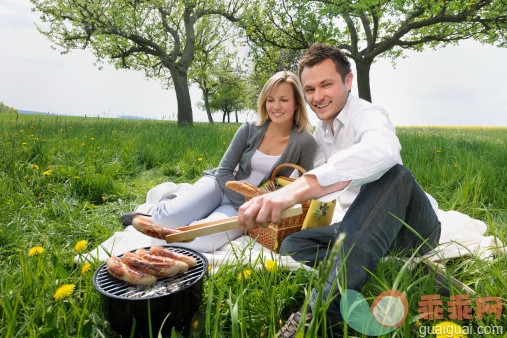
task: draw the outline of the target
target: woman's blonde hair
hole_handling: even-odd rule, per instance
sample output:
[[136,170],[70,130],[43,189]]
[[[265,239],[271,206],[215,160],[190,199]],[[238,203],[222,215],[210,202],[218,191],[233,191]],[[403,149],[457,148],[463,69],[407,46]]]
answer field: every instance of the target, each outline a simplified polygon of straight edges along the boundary
[[266,102],[268,97],[279,83],[288,83],[292,85],[295,101],[297,108],[294,113],[293,120],[294,124],[298,127],[298,133],[304,130],[309,131],[311,126],[307,114],[301,82],[295,74],[289,71],[279,71],[268,79],[264,85],[257,102],[258,113],[260,119],[256,124],[261,125],[270,119],[266,107]]

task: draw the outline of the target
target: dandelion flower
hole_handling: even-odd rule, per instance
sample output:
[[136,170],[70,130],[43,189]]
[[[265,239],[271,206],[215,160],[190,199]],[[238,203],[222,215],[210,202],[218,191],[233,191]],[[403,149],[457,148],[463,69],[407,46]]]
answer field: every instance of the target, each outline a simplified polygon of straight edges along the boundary
[[75,248],[76,252],[81,253],[87,245],[89,241],[83,240],[76,242]]
[[27,145],[27,143],[23,142],[22,144],[23,146]]
[[196,319],[193,323],[193,328],[196,329],[197,329],[198,325],[199,324],[197,320]]
[[40,246],[33,246],[29,251],[29,257],[40,254],[44,251],[44,248]]
[[75,179],[79,179],[81,177],[77,176],[74,176]]
[[91,264],[89,263],[85,263],[87,264],[84,264],[81,270],[81,275],[83,275],[87,273],[87,272],[91,270]]
[[93,137],[90,139],[91,141],[95,140]]
[[29,167],[34,170],[38,170],[39,169],[38,165],[34,164],[33,164]]
[[436,338],[445,338],[449,337],[460,338],[466,337],[464,330],[461,326],[455,323],[448,321],[444,321],[434,325],[433,330],[436,336]]
[[47,176],[51,174],[53,172],[51,171],[53,170],[49,169],[45,171],[45,173],[44,171],[42,175]]
[[265,266],[268,271],[271,271],[275,266],[275,262],[272,260],[266,260],[265,262]]
[[247,280],[251,275],[252,274],[251,270],[244,270],[243,272],[239,273],[238,277],[238,281],[241,281],[241,279]]
[[198,161],[202,161],[203,159],[202,158],[198,158]]
[[73,292],[75,288],[75,285],[73,284],[64,284],[57,289],[53,297],[54,297],[55,300],[57,300],[70,296]]
[[85,146],[85,143],[84,142],[80,145]]
[[441,151],[439,150],[435,151],[438,153],[441,153]]

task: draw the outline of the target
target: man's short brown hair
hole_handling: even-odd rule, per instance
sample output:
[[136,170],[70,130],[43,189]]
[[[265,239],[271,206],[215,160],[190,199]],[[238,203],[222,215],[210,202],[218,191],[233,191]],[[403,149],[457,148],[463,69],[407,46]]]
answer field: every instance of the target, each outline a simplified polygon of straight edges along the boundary
[[335,63],[336,68],[337,72],[341,75],[343,82],[345,82],[345,78],[351,71],[351,66],[349,61],[345,55],[338,48],[330,46],[325,44],[319,43],[314,43],[301,57],[298,63],[298,69],[300,79],[301,77],[301,73],[305,67],[311,67],[329,58]]

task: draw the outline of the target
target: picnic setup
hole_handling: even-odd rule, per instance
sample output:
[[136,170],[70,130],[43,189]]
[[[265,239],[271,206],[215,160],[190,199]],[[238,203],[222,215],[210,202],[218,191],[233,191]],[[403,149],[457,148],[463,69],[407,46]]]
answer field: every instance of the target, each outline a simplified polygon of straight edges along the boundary
[[[282,212],[280,225],[271,223],[268,227],[249,230],[244,235],[209,253],[204,253],[180,246],[199,237],[239,228],[236,217],[190,225],[169,233],[161,227],[139,221],[114,235],[86,255],[75,256],[75,260],[94,260],[105,261],[94,274],[93,282],[96,289],[101,295],[105,315],[117,332],[127,334],[131,331],[132,319],[136,320],[139,332],[149,332],[145,314],[150,312],[152,325],[157,326],[167,320],[163,314],[170,312],[178,314],[169,321],[169,327],[185,328],[196,311],[203,295],[203,278],[208,274],[212,274],[225,264],[238,264],[238,252],[248,252],[241,256],[245,263],[268,259],[276,261],[279,266],[294,270],[311,268],[287,256],[279,255],[279,244],[290,234],[304,230],[308,225],[325,226],[333,222],[339,222],[344,215],[342,210],[335,210],[336,202],[326,203],[313,200],[292,207]],[[438,210],[438,215],[447,230],[440,244],[435,250],[413,260],[412,265],[422,261],[436,269],[442,269],[447,260],[470,255],[486,260],[505,251],[504,245],[492,236],[483,236],[487,225],[459,212]],[[231,184],[232,189],[243,191],[247,197],[264,193],[293,182],[293,178],[277,176],[275,170],[270,181],[259,188]],[[185,267],[172,273],[131,271],[137,266],[124,259],[133,254],[139,260],[146,259],[152,265],[160,264],[159,270],[175,265],[175,260]],[[164,183],[148,192],[146,204],[151,204],[169,194],[177,194],[189,186],[185,184],[179,185]],[[129,265],[123,268],[133,272],[131,276],[127,273],[116,274],[110,266],[112,257],[125,266],[119,257]],[[465,286],[464,291],[474,295],[474,290]],[[142,274],[150,279],[148,283],[138,276]],[[328,212],[318,212],[324,209]]]

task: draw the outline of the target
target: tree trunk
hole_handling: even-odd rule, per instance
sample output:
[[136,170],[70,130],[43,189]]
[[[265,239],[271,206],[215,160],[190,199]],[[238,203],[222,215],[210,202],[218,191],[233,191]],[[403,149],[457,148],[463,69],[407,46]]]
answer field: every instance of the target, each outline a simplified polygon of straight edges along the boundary
[[174,85],[175,90],[177,99],[178,115],[178,126],[193,126],[193,117],[192,113],[191,100],[189,91],[188,80],[188,74],[186,70],[179,68],[176,69],[172,67],[169,68],[171,74]]
[[226,113],[224,110],[223,115],[222,123],[225,123]]
[[209,95],[208,90],[204,90],[203,88],[203,94],[205,106],[206,111],[208,118],[210,124],[213,124],[213,120],[210,109],[209,102]]
[[370,84],[370,79],[369,75],[372,63],[372,60],[361,60],[356,62],[357,79],[358,87],[358,91],[359,97],[372,103]]
[[227,113],[228,123],[230,123],[230,112]]
[[236,110],[235,113],[236,123],[240,122],[239,121],[238,118],[238,114]]

